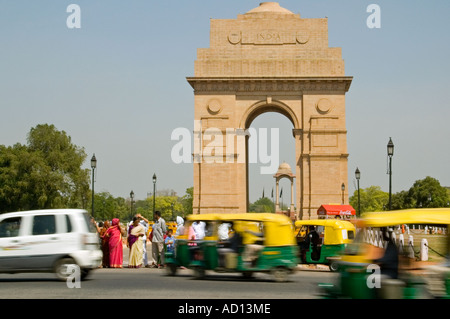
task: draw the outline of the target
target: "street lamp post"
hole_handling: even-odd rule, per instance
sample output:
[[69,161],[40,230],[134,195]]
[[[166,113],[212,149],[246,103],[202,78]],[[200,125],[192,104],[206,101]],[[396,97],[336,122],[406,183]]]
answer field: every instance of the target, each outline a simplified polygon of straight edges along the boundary
[[361,213],[360,202],[360,187],[359,183],[360,177],[360,172],[358,168],[357,168],[355,172],[355,176],[357,180],[357,184],[358,198],[358,217],[359,217]]
[[341,186],[342,194],[342,205],[344,205],[345,201],[344,202],[344,197],[345,185],[343,182]]
[[392,159],[394,152],[394,145],[391,138],[390,139],[387,145],[387,152],[389,159],[389,171],[388,169],[389,177],[389,205],[388,207],[390,211],[392,208]]
[[133,208],[134,198],[134,194],[133,189],[130,193],[130,209],[131,219],[133,216]]
[[157,178],[155,172],[153,175],[153,187],[154,185],[153,190],[153,214],[152,219],[154,219],[155,210],[155,206],[156,190],[156,184]]
[[94,154],[91,159],[92,177],[92,216],[93,218],[95,214],[94,205],[94,173],[96,168],[97,162],[97,158],[96,160],[95,154]]

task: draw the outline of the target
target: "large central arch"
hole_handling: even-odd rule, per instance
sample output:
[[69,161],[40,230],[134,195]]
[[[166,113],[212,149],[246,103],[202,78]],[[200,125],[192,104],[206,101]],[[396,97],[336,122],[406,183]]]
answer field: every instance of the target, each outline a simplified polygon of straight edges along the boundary
[[264,113],[271,112],[279,113],[283,115],[290,120],[293,125],[294,129],[300,129],[300,125],[297,117],[294,112],[289,106],[284,103],[280,101],[268,100],[270,101],[265,100],[259,101],[249,107],[243,115],[239,125],[239,128],[244,130],[248,129],[255,118]]
[[[340,203],[342,198],[341,184],[347,182],[347,150],[345,116],[345,96],[353,78],[346,76],[340,48],[329,48],[327,19],[303,19],[273,2],[262,2],[260,6],[232,20],[211,20],[211,48],[198,50],[194,77],[186,78],[194,89],[195,103],[196,136],[208,136],[212,128],[223,134],[222,141],[216,134],[214,144],[223,146],[223,152],[215,151],[206,161],[202,153],[211,138],[205,138],[194,155],[198,160],[194,165],[194,213],[224,213],[247,212],[248,194],[247,157],[239,147],[239,136],[245,135],[245,131],[256,117],[265,112],[277,112],[283,114],[293,123],[296,153],[295,181],[296,185],[296,216],[301,219],[313,218],[321,204]],[[235,136],[230,137],[229,132],[234,132]]]

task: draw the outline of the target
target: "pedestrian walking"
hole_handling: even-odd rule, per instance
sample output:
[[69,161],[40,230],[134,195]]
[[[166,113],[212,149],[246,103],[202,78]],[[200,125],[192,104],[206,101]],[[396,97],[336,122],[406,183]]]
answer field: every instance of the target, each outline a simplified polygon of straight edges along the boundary
[[117,217],[112,220],[112,226],[108,228],[105,236],[109,237],[108,238],[109,250],[109,262],[110,260],[109,267],[112,268],[122,268],[123,264],[123,247],[122,236],[126,234],[126,230],[122,229],[120,225],[120,221]]
[[145,229],[140,223],[140,218],[136,216],[133,219],[133,224],[129,226],[128,236],[127,243],[130,249],[128,268],[140,268],[143,263],[143,248],[142,239],[145,235]]
[[[143,226],[145,233],[144,231],[144,236],[142,237],[143,255],[143,266],[146,267],[150,267],[148,263],[147,244],[147,239],[148,241],[147,235],[150,223],[148,222],[150,221],[140,214],[136,214],[135,217],[139,219],[139,223]],[[133,219],[128,225],[128,230],[133,223],[134,217]]]
[[137,215],[140,219],[140,223],[144,228],[144,236],[142,237],[143,245],[143,266],[145,267],[149,267],[148,263],[147,244],[147,239],[148,241],[147,235],[150,223],[149,224],[149,220],[144,217],[140,214],[137,214]]
[[108,268],[109,266],[109,239],[107,235],[106,237],[106,233],[110,226],[111,226],[109,221],[107,220],[104,222],[100,222],[97,224],[93,217],[91,220],[93,225],[95,226],[99,235],[101,242],[101,248],[103,256],[102,259],[102,263],[101,268]]
[[164,236],[166,232],[166,225],[165,220],[161,216],[161,212],[156,210],[155,215],[155,222],[152,229],[152,254],[154,262],[159,265],[153,264],[153,268],[154,267],[162,268],[164,264]]

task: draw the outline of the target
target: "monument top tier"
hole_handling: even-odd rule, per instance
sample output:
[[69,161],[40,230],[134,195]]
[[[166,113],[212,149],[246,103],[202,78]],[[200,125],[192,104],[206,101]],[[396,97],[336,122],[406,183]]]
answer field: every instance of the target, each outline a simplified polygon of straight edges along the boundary
[[262,14],[266,13],[273,14],[293,14],[292,12],[286,9],[281,7],[278,2],[264,2],[260,3],[259,7],[253,9],[246,13],[247,14]]
[[328,42],[328,18],[312,18],[305,19],[280,6],[277,2],[262,2],[259,7],[253,9],[244,14],[237,15],[237,19],[210,19],[210,48],[204,48],[198,49],[195,64],[195,77],[337,77],[345,76],[344,63],[342,57],[341,48],[330,48]]

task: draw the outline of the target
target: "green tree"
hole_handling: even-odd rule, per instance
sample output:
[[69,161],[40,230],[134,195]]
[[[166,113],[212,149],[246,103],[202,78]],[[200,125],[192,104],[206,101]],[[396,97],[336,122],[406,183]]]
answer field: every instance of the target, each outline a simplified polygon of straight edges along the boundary
[[71,139],[64,131],[59,131],[52,125],[43,124],[31,129],[27,139],[27,145],[16,144],[12,147],[0,146],[0,212],[33,209],[56,208],[86,208],[86,204],[89,199],[89,170],[80,168],[86,157],[84,149],[72,144]]
[[260,198],[249,206],[249,211],[252,212],[269,212],[273,213],[274,211],[274,204],[272,200],[266,197],[262,197],[264,198]]
[[183,212],[185,216],[189,215],[193,213],[193,187],[191,187],[186,189],[186,194],[181,198],[181,202],[183,207]]
[[[361,213],[368,212],[383,211],[388,202],[389,194],[381,190],[381,187],[377,186],[371,186],[364,189],[360,189],[360,201]],[[353,195],[349,198],[350,204],[354,207],[358,207],[358,193],[356,190]]]
[[407,197],[407,208],[414,208],[419,207],[430,208],[447,207],[450,200],[448,193],[446,188],[441,186],[440,183],[437,179],[431,177],[427,177],[421,180],[417,180],[411,188],[409,189]]
[[113,197],[110,193],[106,192],[101,192],[99,193],[95,193],[94,201],[95,209],[95,219],[99,221],[102,220],[111,220],[114,218],[119,218],[121,221],[126,222],[132,218],[131,213],[131,208],[128,202],[124,198],[120,197]]
[[398,210],[403,209],[410,208],[410,205],[408,195],[408,191],[403,191],[396,193],[392,194],[392,210]]
[[[161,217],[166,221],[174,221],[178,215],[183,215],[184,208],[182,203],[177,196],[157,196],[155,200],[155,211],[161,211]],[[153,197],[148,197],[147,201],[151,202],[151,207],[153,207]]]

